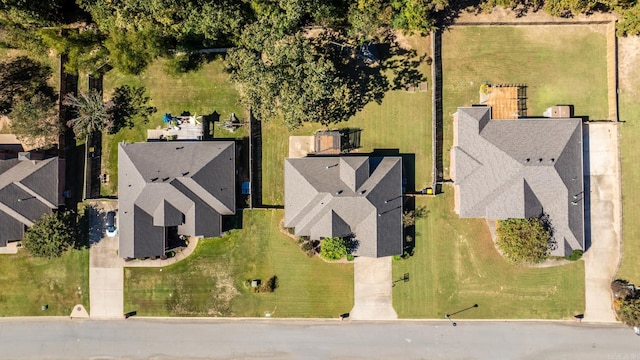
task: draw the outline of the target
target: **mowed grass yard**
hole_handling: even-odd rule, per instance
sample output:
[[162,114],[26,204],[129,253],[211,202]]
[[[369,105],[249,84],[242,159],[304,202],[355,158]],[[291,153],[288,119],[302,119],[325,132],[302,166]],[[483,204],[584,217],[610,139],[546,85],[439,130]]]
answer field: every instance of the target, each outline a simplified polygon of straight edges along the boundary
[[[0,255],[0,316],[69,316],[75,304],[82,304],[89,311],[89,249],[71,250],[59,258],[51,259],[36,258],[29,256],[23,249],[15,255]],[[40,310],[42,305],[48,305],[48,309],[44,311]]]
[[[380,105],[374,102],[370,103],[348,121],[331,125],[329,129],[352,128],[361,128],[361,147],[357,152],[366,154],[376,149],[396,149],[403,154],[415,154],[415,164],[405,164],[405,168],[415,169],[415,186],[418,190],[430,185],[432,177],[431,168],[431,75],[430,66],[423,60],[416,69],[426,78],[429,85],[429,91],[423,92],[416,91],[411,93],[404,90],[388,90]],[[262,150],[263,204],[282,205],[284,201],[284,160],[288,155],[288,138],[292,135],[311,135],[323,127],[317,124],[306,124],[293,131],[289,131],[277,121],[262,122]],[[403,45],[416,51],[417,55],[414,60],[423,55],[426,57],[430,52],[430,41],[429,37],[410,36],[403,39],[407,42]],[[392,71],[387,71],[389,82],[393,83]],[[389,60],[397,60],[397,57]]]
[[428,211],[426,217],[416,220],[415,253],[410,259],[393,262],[393,279],[401,279],[404,273],[410,273],[410,282],[398,282],[393,289],[393,304],[400,318],[444,318],[445,314],[464,309],[476,303],[480,306],[457,314],[456,318],[533,319],[565,319],[584,312],[584,262],[580,261],[559,267],[539,268],[520,267],[507,262],[496,250],[490,236],[486,222],[481,219],[459,219],[453,210],[453,188],[444,187],[444,194],[430,198],[419,198],[416,202],[417,207],[425,206]]
[[[640,58],[636,49],[640,48],[640,39],[635,39],[620,39],[621,59],[619,110],[619,115],[621,120],[626,122],[619,127],[620,135],[620,148],[622,179],[623,217],[623,241],[622,245],[623,257],[617,276],[619,278],[628,280],[636,285],[640,284],[640,225],[634,215],[640,212],[640,164],[638,160],[637,152],[640,145],[640,95],[640,68],[636,65]],[[623,46],[633,46],[626,54],[622,52]]]
[[448,176],[449,150],[452,145],[452,115],[458,106],[468,106],[479,103],[479,86],[485,81],[495,84],[527,84],[527,116],[542,116],[544,109],[557,104],[573,104],[576,116],[587,116],[593,120],[607,119],[608,112],[607,93],[605,25],[564,25],[556,26],[546,25],[542,26],[459,26],[445,32],[442,39],[445,177]]
[[[336,317],[342,313],[349,312],[353,305],[353,264],[328,264],[317,257],[308,258],[299,248],[294,240],[280,232],[279,225],[284,213],[280,210],[255,210],[243,212],[243,230],[234,230],[226,237],[201,240],[193,254],[180,262],[164,268],[125,268],[125,311],[134,311],[143,316],[218,316],[263,317],[268,313],[274,317]],[[245,280],[258,279],[265,281],[274,274],[278,277],[278,288],[271,294],[255,294],[245,284]]]
[[[158,59],[151,64],[141,75],[136,76],[123,74],[115,69],[107,73],[104,79],[105,99],[109,99],[114,89],[121,85],[143,86],[147,89],[147,93],[151,98],[151,105],[157,107],[157,113],[152,116],[148,124],[138,123],[131,129],[125,128],[114,135],[104,135],[103,140],[103,159],[102,166],[110,177],[110,182],[102,188],[103,195],[117,195],[117,144],[122,141],[135,142],[141,142],[146,141],[147,129],[154,129],[159,126],[164,126],[162,118],[164,113],[170,113],[175,116],[185,112],[200,115],[209,115],[215,111],[219,114],[222,121],[229,119],[231,113],[235,113],[240,120],[248,121],[248,115],[239,102],[239,95],[230,81],[221,59],[217,59],[206,64],[198,71],[186,73],[176,77],[169,75],[165,72],[166,60]],[[248,130],[242,128],[233,133],[227,131],[213,124],[215,138],[230,137],[239,138],[248,135]]]

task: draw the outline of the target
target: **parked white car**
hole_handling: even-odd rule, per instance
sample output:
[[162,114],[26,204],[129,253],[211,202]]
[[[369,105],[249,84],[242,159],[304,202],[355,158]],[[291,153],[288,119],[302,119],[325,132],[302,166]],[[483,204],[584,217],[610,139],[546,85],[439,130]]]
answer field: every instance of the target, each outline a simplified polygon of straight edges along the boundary
[[106,235],[109,237],[116,237],[117,235],[116,219],[116,215],[115,211],[110,211],[107,213],[105,227],[106,231]]

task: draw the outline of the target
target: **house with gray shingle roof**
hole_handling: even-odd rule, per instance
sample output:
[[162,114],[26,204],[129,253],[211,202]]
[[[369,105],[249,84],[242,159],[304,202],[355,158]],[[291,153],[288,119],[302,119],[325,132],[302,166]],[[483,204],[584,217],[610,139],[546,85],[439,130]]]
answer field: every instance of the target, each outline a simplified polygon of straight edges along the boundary
[[18,158],[0,160],[0,247],[5,247],[10,242],[22,240],[26,226],[30,226],[44,215],[50,213],[60,205],[65,203],[62,197],[62,189],[64,182],[59,176],[64,176],[64,161],[56,157],[40,160],[31,160],[30,153],[21,153]]
[[118,183],[119,193],[119,255],[124,258],[144,258],[164,255],[168,239],[169,230],[176,230],[180,235],[211,237],[220,236],[222,227],[222,215],[235,215],[235,143],[231,141],[215,141],[207,142],[172,142],[120,143],[118,163],[119,175]]
[[396,157],[340,156],[342,157],[319,157],[289,158],[285,159],[285,227],[292,228],[297,236],[309,236],[311,240],[319,240],[326,237],[352,237],[358,242],[354,255],[368,257],[385,257],[403,253],[403,230],[402,219],[403,207],[402,184],[402,157]]
[[578,118],[531,118],[512,120],[491,119],[491,108],[484,106],[468,107],[460,107],[454,117],[454,143],[451,162],[451,176],[455,185],[455,211],[463,218],[485,218],[490,220],[537,217],[545,214],[549,219],[555,244],[552,248],[551,255],[564,256],[577,249],[584,250],[584,210],[582,120]]

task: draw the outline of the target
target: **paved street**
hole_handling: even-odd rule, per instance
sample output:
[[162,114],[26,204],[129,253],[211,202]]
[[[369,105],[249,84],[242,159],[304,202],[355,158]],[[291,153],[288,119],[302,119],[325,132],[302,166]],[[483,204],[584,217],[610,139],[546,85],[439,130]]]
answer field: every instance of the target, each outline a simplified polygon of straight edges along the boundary
[[452,327],[448,322],[430,323],[405,322],[373,323],[328,321],[260,320],[149,320],[132,318],[128,320],[102,322],[90,320],[0,320],[0,353],[2,358],[19,359],[51,358],[60,359],[123,359],[185,359],[206,358],[229,359],[328,359],[332,358],[369,359],[521,359],[640,359],[640,339],[630,329],[616,326],[604,327],[574,323],[458,322],[458,327]]
[[585,209],[585,215],[589,221],[585,225],[591,225],[591,244],[584,255],[585,267],[585,316],[584,321],[595,322],[615,322],[610,285],[617,270],[619,260],[620,248],[621,210],[619,165],[618,160],[618,125],[609,123],[592,123],[585,127],[588,133],[584,146],[588,153],[589,167],[588,172],[590,176],[584,179],[590,183],[590,201]]

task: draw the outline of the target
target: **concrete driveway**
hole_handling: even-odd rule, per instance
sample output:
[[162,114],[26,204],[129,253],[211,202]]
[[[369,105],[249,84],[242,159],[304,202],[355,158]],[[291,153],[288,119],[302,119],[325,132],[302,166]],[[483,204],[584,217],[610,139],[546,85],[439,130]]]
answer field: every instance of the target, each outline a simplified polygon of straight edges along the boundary
[[590,225],[590,245],[583,257],[585,264],[585,302],[586,306],[584,321],[593,322],[616,322],[615,315],[612,306],[612,296],[610,288],[610,284],[616,273],[620,257],[621,221],[621,209],[620,172],[618,152],[618,125],[610,123],[591,123],[585,126],[585,140],[584,147],[587,152],[589,168],[585,168],[585,190],[588,183],[590,199],[586,203],[585,213],[587,233]]
[[350,318],[354,320],[388,320],[397,319],[397,315],[392,305],[392,257],[378,258],[369,258],[359,257],[355,259],[354,270],[354,307],[350,313]]
[[90,317],[104,319],[123,317],[123,260],[118,257],[118,238],[107,238],[104,229],[104,220],[106,212],[117,208],[117,201],[101,202],[93,202],[90,217],[90,311]]

